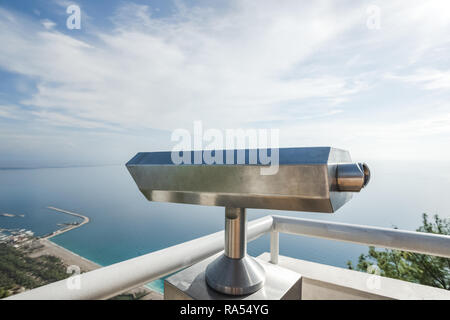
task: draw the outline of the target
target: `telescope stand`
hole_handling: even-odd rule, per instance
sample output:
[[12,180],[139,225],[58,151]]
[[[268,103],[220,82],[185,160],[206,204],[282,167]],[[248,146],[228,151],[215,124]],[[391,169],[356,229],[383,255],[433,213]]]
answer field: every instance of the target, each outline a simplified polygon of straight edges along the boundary
[[225,244],[224,253],[217,254],[187,268],[165,279],[164,286],[164,299],[171,300],[221,300],[225,299],[240,300],[274,300],[287,299],[298,300],[301,296],[301,275],[293,271],[259,259],[248,256],[246,252],[246,208],[225,207]]
[[247,255],[247,247],[246,230],[247,224],[245,208],[239,208],[225,207],[225,246],[224,253],[207,266],[205,276],[206,281],[209,286],[218,292],[230,295],[245,295],[256,292],[264,286],[265,278],[265,272],[263,267],[253,258]]

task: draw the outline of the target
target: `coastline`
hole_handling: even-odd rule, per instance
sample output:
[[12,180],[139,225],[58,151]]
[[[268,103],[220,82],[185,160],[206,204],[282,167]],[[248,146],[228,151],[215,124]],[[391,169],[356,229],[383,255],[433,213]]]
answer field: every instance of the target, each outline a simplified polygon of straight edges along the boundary
[[30,254],[30,257],[34,258],[43,255],[50,255],[55,256],[59,258],[67,265],[74,265],[79,266],[82,272],[86,272],[94,270],[102,267],[102,266],[75,253],[53,242],[47,238],[42,238],[37,240],[42,247]]
[[[57,230],[47,236],[43,237],[37,239],[38,244],[36,249],[28,255],[32,258],[38,257],[44,255],[49,255],[58,257],[67,266],[75,265],[79,267],[81,272],[88,272],[102,267],[101,265],[92,261],[73,252],[68,249],[61,246],[52,241],[51,238],[79,227],[90,222],[89,217],[70,211],[49,206],[47,208],[54,211],[78,217],[84,219],[81,223]],[[123,293],[123,294],[135,296],[140,295],[144,292],[145,294],[138,300],[163,300],[163,294],[150,284],[148,285],[144,285]]]
[[[44,255],[51,255],[60,258],[63,263],[68,266],[72,265],[76,265],[80,268],[81,272],[86,272],[101,268],[102,266],[71,251],[53,242],[47,238],[42,238],[37,240],[39,243],[40,247],[29,255],[32,259]],[[122,294],[135,296],[139,295],[143,295],[139,300],[163,300],[163,295],[155,290],[148,286],[141,286],[128,291]]]

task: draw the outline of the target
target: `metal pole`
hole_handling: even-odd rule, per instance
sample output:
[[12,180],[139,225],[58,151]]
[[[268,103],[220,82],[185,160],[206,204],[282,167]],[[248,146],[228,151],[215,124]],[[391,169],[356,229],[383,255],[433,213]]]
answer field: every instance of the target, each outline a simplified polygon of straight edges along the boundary
[[225,255],[230,258],[235,259],[240,259],[246,256],[246,229],[247,225],[246,220],[246,208],[237,208],[225,207]]

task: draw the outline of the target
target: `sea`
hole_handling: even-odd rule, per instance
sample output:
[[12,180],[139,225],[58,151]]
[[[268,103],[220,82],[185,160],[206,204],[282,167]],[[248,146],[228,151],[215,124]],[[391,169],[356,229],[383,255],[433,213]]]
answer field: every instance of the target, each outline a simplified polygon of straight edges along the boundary
[[[155,251],[221,230],[224,226],[224,208],[217,207],[151,202],[147,201],[139,191],[124,165],[106,166],[23,169],[0,169],[0,212],[14,215],[13,217],[0,215],[0,228],[32,230],[39,237],[61,228],[61,224],[82,220],[76,217],[47,209],[48,205],[90,217],[90,223],[52,238],[53,242],[100,265],[105,266]],[[321,220],[414,230],[420,226],[422,213],[437,214],[446,218],[450,218],[450,163],[434,162],[377,161],[369,163],[373,177],[368,186],[334,214],[248,209],[248,219],[252,220],[271,214],[275,214]],[[280,254],[301,259],[345,268],[348,260],[357,263],[359,255],[368,251],[366,246],[301,236],[280,234]],[[269,250],[269,236],[265,235],[249,243],[248,251],[253,257]],[[154,290],[163,292],[163,278],[147,285]]]

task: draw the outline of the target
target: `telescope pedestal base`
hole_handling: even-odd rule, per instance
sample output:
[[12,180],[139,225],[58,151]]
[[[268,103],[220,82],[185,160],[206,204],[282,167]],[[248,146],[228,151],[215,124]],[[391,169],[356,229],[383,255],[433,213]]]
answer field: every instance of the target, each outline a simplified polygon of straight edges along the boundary
[[301,275],[295,272],[259,259],[255,259],[264,270],[265,274],[265,282],[261,289],[253,293],[245,295],[230,295],[221,293],[211,288],[206,282],[205,272],[209,264],[222,255],[221,253],[200,262],[177,273],[165,279],[164,286],[164,299],[169,300],[299,300],[301,297]]
[[263,287],[265,280],[265,272],[263,267],[253,258],[247,255],[240,259],[232,259],[223,254],[208,265],[205,272],[205,276],[207,284],[218,292],[231,295],[246,295],[257,291]]

